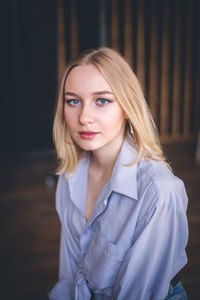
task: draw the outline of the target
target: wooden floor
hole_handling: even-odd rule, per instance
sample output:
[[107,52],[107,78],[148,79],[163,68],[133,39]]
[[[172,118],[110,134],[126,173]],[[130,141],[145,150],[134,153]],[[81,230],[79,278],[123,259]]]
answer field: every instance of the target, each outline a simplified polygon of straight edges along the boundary
[[[1,286],[0,295],[1,299],[40,300],[47,299],[46,293],[53,287],[57,280],[59,247],[59,238],[60,224],[55,210],[54,199],[56,180],[53,174],[56,165],[56,161],[53,153],[49,152],[39,153],[35,153],[20,157],[10,158],[1,158],[0,191],[0,223],[1,227],[0,238],[1,244],[0,248],[1,266],[0,270],[1,274],[0,282]],[[168,155],[171,161],[175,174],[179,176],[184,180],[189,198],[188,215],[190,235],[187,251],[189,261],[182,274],[182,280],[188,293],[189,299],[194,300],[200,299],[200,199],[199,195],[200,179],[200,166],[195,165],[193,160],[194,152],[194,145],[181,145],[166,146]]]

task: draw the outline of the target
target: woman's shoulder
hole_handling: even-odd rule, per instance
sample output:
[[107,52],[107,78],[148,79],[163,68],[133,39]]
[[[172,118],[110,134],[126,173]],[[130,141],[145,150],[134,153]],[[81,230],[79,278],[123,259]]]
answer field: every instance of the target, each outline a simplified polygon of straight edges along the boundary
[[58,186],[61,185],[66,184],[66,182],[70,181],[72,177],[73,178],[77,176],[81,176],[80,175],[85,168],[87,168],[89,161],[89,157],[87,155],[83,155],[78,161],[74,171],[71,173],[66,171],[59,175],[58,180]]
[[166,164],[162,161],[152,160],[147,161],[143,158],[138,165],[138,189],[145,185],[147,186],[149,191],[154,192],[159,203],[161,204],[172,203],[172,200],[179,199],[187,198],[186,196],[184,184],[182,180],[173,174]]
[[56,192],[56,206],[58,214],[60,215],[60,213],[63,209],[65,204],[64,198],[65,200],[64,194],[66,191],[68,185],[67,184],[67,178],[68,174],[67,173],[63,173],[58,176],[58,178]]
[[140,177],[142,176],[147,177],[152,181],[168,180],[173,181],[175,177],[171,170],[168,167],[163,161],[151,159],[152,160],[147,160],[144,158],[142,158],[138,164],[138,176]]

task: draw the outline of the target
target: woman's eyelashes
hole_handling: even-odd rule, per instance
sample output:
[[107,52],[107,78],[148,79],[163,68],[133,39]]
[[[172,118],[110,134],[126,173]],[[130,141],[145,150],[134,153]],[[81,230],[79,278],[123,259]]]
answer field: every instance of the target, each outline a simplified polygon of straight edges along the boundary
[[101,106],[102,106],[108,103],[112,103],[113,101],[109,99],[102,98],[98,98],[96,101],[97,104]]
[[[74,99],[66,99],[65,101],[68,105],[73,107],[80,106],[82,104],[81,101],[82,100]],[[99,98],[95,100],[95,103],[99,106],[103,106],[109,103],[112,103],[113,101],[109,99],[103,98]]]
[[80,104],[80,100],[76,99],[66,99],[65,102],[70,106],[78,106]]

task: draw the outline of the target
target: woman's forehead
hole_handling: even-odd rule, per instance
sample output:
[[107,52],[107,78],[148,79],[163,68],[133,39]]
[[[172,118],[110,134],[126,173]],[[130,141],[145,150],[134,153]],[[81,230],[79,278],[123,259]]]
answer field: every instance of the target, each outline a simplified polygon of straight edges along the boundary
[[65,92],[71,90],[82,90],[86,89],[90,91],[90,92],[94,92],[104,90],[108,90],[106,91],[112,92],[112,90],[109,84],[101,73],[97,68],[97,67],[92,64],[88,64],[90,65],[77,66],[72,69],[68,75],[66,80],[65,83]]

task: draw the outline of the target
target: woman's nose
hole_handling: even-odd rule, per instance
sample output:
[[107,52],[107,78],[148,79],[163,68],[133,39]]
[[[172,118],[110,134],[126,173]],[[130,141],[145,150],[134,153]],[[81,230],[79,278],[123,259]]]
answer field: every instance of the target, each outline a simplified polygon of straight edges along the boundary
[[94,121],[94,113],[92,109],[89,105],[85,106],[84,106],[81,111],[80,114],[80,124],[84,125],[89,123],[93,123]]

